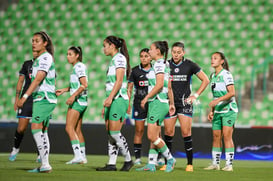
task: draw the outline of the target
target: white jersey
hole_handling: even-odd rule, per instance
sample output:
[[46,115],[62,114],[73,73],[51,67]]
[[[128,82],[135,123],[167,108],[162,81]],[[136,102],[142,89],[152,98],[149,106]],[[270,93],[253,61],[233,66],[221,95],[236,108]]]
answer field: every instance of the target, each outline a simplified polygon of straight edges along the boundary
[[39,101],[45,98],[51,103],[57,103],[57,100],[55,92],[56,75],[55,70],[55,64],[53,60],[53,58],[51,54],[47,52],[45,52],[39,56],[33,63],[32,77],[32,81],[35,79],[38,71],[42,71],[46,72],[46,76],[44,79],[37,87],[34,91],[32,95],[33,95],[33,100],[34,102]]
[[[82,77],[86,77],[87,81],[88,81],[87,73],[87,69],[85,65],[81,62],[77,62],[73,67],[73,69],[70,75],[70,95],[73,95],[79,88],[81,84],[80,82],[80,78]],[[79,104],[83,106],[87,106],[87,87],[80,95],[76,97],[76,99]]]
[[[214,99],[216,99],[225,95],[228,93],[227,86],[230,85],[234,85],[234,83],[232,75],[230,72],[224,69],[223,69],[217,74],[219,75],[215,75],[215,73],[212,74],[211,79],[211,87]],[[228,100],[222,101],[218,103],[215,107],[215,113],[225,113],[231,110],[235,112],[238,112],[238,108],[235,99],[234,95],[233,97],[232,97]]]

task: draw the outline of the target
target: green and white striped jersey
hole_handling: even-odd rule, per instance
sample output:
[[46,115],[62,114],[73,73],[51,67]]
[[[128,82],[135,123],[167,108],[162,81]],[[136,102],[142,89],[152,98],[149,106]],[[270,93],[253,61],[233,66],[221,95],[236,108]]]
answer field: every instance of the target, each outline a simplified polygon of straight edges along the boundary
[[[211,80],[210,80],[213,97],[215,99],[216,99],[225,95],[228,93],[227,88],[228,85],[234,85],[234,81],[231,73],[225,69],[222,69],[217,76],[214,72],[211,76]],[[233,109],[234,112],[238,112],[238,109],[235,97],[233,97],[228,100],[222,101],[218,103],[215,107],[215,113],[226,113]]]
[[148,91],[149,92],[153,89],[156,84],[156,75],[159,73],[164,73],[164,85],[160,92],[159,92],[147,101],[152,101],[156,98],[159,99],[160,102],[168,103],[169,102],[168,97],[168,84],[170,72],[169,64],[168,62],[164,63],[164,59],[159,59],[153,64],[152,68],[148,74],[147,75],[148,80],[149,84]]
[[[71,95],[78,90],[77,89],[81,86],[80,79],[82,77],[86,77],[86,78],[88,82],[87,70],[86,65],[81,62],[77,62],[73,67],[73,69],[70,75],[70,95]],[[80,95],[76,97],[78,103],[83,106],[87,106],[87,87]]]
[[32,77],[32,81],[34,80],[36,76],[38,71],[42,71],[46,72],[46,76],[44,79],[38,86],[34,91],[32,95],[33,96],[33,100],[34,102],[39,101],[45,98],[51,103],[57,103],[57,100],[55,92],[55,85],[56,79],[55,68],[55,64],[53,60],[53,58],[51,54],[47,52],[45,52],[39,56],[33,63]]
[[[120,53],[116,53],[118,54],[114,55],[109,65],[107,73],[106,86],[106,96],[108,97],[110,94],[113,88],[116,81],[116,69],[120,68],[124,68],[126,70],[127,65],[127,62],[125,56]],[[125,70],[125,72],[123,78],[122,86],[116,95],[114,99],[119,98],[117,97],[121,96],[125,99],[128,100],[127,89],[127,85],[126,72]]]

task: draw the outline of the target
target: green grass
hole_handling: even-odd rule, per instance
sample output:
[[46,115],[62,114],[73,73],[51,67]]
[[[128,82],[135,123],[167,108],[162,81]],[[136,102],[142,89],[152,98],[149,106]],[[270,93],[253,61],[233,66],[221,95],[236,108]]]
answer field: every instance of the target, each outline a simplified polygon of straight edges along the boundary
[[[50,163],[54,171],[48,174],[28,173],[27,170],[32,169],[39,166],[39,164],[35,162],[36,154],[32,154],[20,153],[17,157],[16,161],[12,162],[8,161],[8,153],[0,153],[0,181],[7,181],[11,180],[18,181],[34,181],[38,180],[63,181],[83,181],[87,180],[92,181],[111,181],[130,180],[145,181],[154,180],[158,181],[162,180],[167,181],[175,181],[173,180],[185,181],[196,180],[201,181],[205,180],[214,181],[224,181],[243,180],[247,181],[252,180],[272,180],[273,176],[273,162],[249,161],[242,161],[234,160],[234,172],[214,171],[206,171],[202,169],[210,164],[210,160],[204,159],[194,159],[194,172],[191,173],[185,172],[186,159],[177,159],[177,163],[175,169],[172,173],[167,173],[158,170],[154,173],[148,172],[139,172],[135,171],[136,166],[132,168],[130,172],[99,172],[95,171],[95,167],[103,166],[108,160],[108,156],[88,156],[88,163],[84,165],[66,165],[65,162],[71,160],[73,155],[55,154],[50,154]],[[121,168],[124,159],[120,156],[118,159],[117,167]],[[146,161],[147,157],[142,159]],[[225,164],[223,160],[221,164]]]

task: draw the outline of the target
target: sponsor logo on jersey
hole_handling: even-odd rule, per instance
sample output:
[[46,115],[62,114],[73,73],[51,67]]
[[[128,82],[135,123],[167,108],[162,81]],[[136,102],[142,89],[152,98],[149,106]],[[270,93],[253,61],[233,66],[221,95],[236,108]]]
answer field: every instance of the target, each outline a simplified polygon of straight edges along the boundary
[[139,81],[139,86],[144,87],[144,86],[148,86],[149,85],[148,81]]

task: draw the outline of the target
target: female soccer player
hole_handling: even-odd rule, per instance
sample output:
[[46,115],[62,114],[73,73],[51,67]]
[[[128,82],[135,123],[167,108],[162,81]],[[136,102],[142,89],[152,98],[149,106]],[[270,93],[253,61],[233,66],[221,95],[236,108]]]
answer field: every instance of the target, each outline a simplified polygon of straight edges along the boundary
[[171,88],[171,84],[169,80],[169,65],[166,61],[168,53],[168,43],[165,41],[157,41],[152,44],[150,48],[149,53],[151,57],[155,62],[151,70],[148,74],[149,92],[141,102],[141,106],[144,110],[146,103],[148,103],[147,136],[151,143],[149,153],[149,158],[148,164],[141,168],[137,169],[137,171],[156,171],[156,164],[158,153],[159,151],[167,160],[167,164],[165,172],[171,172],[174,168],[175,160],[169,150],[164,141],[159,137],[162,123],[164,119],[168,112],[172,115],[175,111],[172,92]]
[[238,110],[235,98],[235,91],[233,78],[229,70],[228,62],[225,56],[222,52],[216,52],[212,54],[211,61],[211,66],[216,70],[212,74],[210,80],[211,88],[214,100],[209,103],[211,110],[208,116],[208,120],[212,122],[213,137],[212,154],[212,165],[204,169],[209,170],[220,170],[220,162],[222,150],[222,137],[224,141],[225,149],[226,165],[221,169],[224,171],[233,171],[232,163],[234,156],[234,146],[232,138],[233,131],[235,122],[237,115]]
[[50,37],[45,31],[41,31],[34,34],[32,41],[32,50],[38,52],[38,58],[33,62],[32,77],[32,82],[28,89],[23,96],[18,102],[17,107],[21,108],[26,101],[28,97],[32,94],[33,98],[33,108],[31,130],[38,149],[41,160],[41,166],[28,172],[49,172],[53,170],[49,163],[49,153],[50,145],[48,136],[47,129],[49,125],[49,120],[52,113],[56,105],[57,101],[55,90],[56,77],[55,70],[55,63],[53,58],[54,52],[54,48]]
[[[141,163],[141,157],[142,139],[144,131],[144,128],[145,120],[147,116],[148,105],[146,103],[145,109],[142,109],[140,105],[141,101],[148,93],[148,80],[147,75],[151,69],[151,58],[149,54],[149,48],[145,48],[141,50],[139,55],[141,63],[133,68],[131,73],[130,76],[128,84],[128,94],[129,100],[130,100],[133,88],[134,86],[134,97],[132,118],[135,120],[135,125],[134,146],[134,151],[136,159],[134,163],[136,164],[134,165],[140,165]],[[129,107],[129,108],[127,112],[129,115],[131,110],[129,105]]]
[[[37,58],[38,54],[36,51],[33,51],[33,58],[32,60],[28,60],[24,62],[19,73],[19,78],[17,84],[16,90],[16,94],[14,106],[14,111],[17,111],[18,124],[14,137],[14,145],[10,154],[9,159],[11,161],[15,161],[17,156],[19,152],[19,148],[22,141],[29,122],[32,117],[32,110],[33,100],[32,96],[29,96],[22,108],[18,109],[17,105],[19,98],[19,94],[21,99],[23,95],[24,95],[31,83],[32,65],[34,60]],[[38,157],[37,162],[39,158],[40,157]],[[22,89],[23,86],[23,91]]]
[[[187,157],[187,164],[186,171],[193,171],[192,161],[193,157],[191,132],[192,120],[193,108],[192,104],[205,89],[209,83],[209,79],[206,75],[197,64],[188,59],[184,57],[185,54],[184,43],[180,42],[177,42],[172,45],[172,57],[169,61],[171,71],[171,80],[173,92],[176,111],[173,116],[168,115],[164,122],[165,134],[164,139],[169,149],[172,150],[173,137],[175,133],[175,124],[178,117],[180,125],[182,137],[184,138],[184,146]],[[202,82],[197,92],[191,95],[191,89],[192,75],[195,74]],[[166,166],[165,164],[160,170],[165,170]]]
[[113,57],[109,65],[107,73],[106,88],[106,95],[107,97],[103,104],[104,107],[102,111],[102,115],[105,119],[106,129],[108,132],[109,139],[108,140],[108,148],[109,160],[108,164],[104,167],[100,167],[95,170],[99,171],[116,171],[116,162],[119,150],[125,158],[124,166],[119,171],[129,171],[133,165],[127,143],[125,138],[120,131],[122,127],[123,123],[129,103],[127,92],[127,78],[130,71],[130,65],[128,52],[125,40],[121,38],[114,36],[109,36],[105,38],[103,43],[104,51],[104,55]]
[[66,102],[68,106],[67,116],[66,121],[66,131],[69,136],[74,154],[74,158],[65,164],[74,164],[87,163],[85,152],[85,143],[83,135],[81,129],[83,116],[86,110],[87,106],[87,93],[88,83],[87,70],[86,66],[82,62],[82,51],[81,47],[72,46],[68,49],[67,56],[68,63],[73,64],[73,69],[70,75],[70,86],[66,88],[60,89],[56,91],[56,95],[59,96],[66,92],[70,91],[70,96]]

